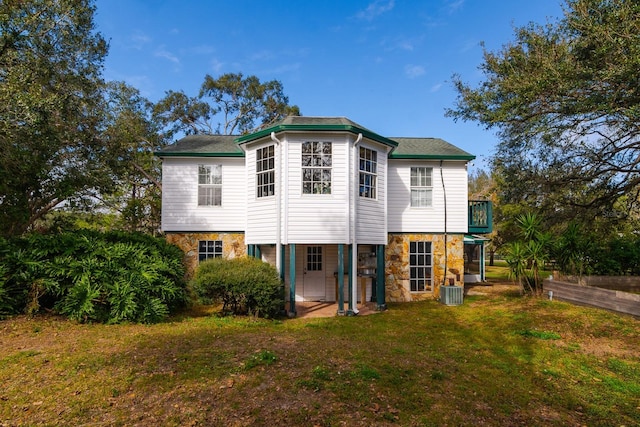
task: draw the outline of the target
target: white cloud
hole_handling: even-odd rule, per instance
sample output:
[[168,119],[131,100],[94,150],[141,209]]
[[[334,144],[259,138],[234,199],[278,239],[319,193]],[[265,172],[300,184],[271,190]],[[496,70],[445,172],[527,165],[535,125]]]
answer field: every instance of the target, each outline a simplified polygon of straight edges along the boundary
[[438,84],[433,85],[430,90],[431,94],[432,93],[438,92],[441,89],[443,85],[442,83],[438,83]]
[[405,74],[410,78],[416,78],[425,74],[425,69],[423,66],[415,65],[410,65],[410,64],[405,66]]
[[130,44],[128,47],[133,49],[140,50],[146,45],[152,41],[151,37],[141,31],[137,30],[130,37]]
[[447,3],[447,9],[449,13],[454,13],[463,7],[465,0],[452,0]]
[[164,45],[160,45],[156,50],[154,55],[157,57],[166,59],[178,65],[180,64],[180,61],[177,56],[167,50],[166,49]]
[[380,0],[376,0],[369,4],[365,10],[358,12],[357,17],[365,20],[370,21],[379,16],[393,9],[395,2],[394,0],[386,0],[388,1]]
[[212,70],[216,73],[219,73],[222,69],[224,65],[224,63],[215,58],[213,58],[210,62],[210,66]]

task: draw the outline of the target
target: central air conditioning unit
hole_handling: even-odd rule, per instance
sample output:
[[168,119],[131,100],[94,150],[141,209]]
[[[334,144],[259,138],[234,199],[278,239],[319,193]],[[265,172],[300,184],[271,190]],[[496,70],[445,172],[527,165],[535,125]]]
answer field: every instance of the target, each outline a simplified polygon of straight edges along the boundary
[[464,286],[440,286],[440,300],[442,304],[453,306],[462,304],[463,300]]

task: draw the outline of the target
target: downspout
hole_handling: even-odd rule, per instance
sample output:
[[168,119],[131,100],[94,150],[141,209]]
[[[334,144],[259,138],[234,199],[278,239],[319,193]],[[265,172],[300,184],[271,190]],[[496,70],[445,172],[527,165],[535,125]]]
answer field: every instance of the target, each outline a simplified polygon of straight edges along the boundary
[[282,181],[281,176],[282,170],[281,141],[275,136],[275,132],[271,132],[270,136],[272,141],[276,143],[278,148],[278,165],[277,182],[275,188],[277,189],[276,194],[276,222],[277,226],[276,231],[276,267],[280,275],[282,276],[281,265],[282,248],[281,239],[281,201]]
[[358,146],[362,139],[363,135],[359,133],[353,145],[354,158],[352,163],[354,168],[352,176],[354,180],[354,185],[352,185],[353,197],[353,222],[351,228],[352,256],[351,260],[352,272],[352,276],[349,283],[350,289],[349,307],[348,314],[356,315],[360,312],[357,308],[357,292],[358,288],[357,283],[358,279],[357,270],[358,253],[357,242],[357,232],[356,227],[357,219],[357,206],[359,202],[359,190],[355,191],[359,186],[358,165],[359,159]]
[[443,159],[440,162],[440,173],[443,192],[444,206],[444,267],[443,282],[443,286],[446,286],[446,280],[448,268],[448,257],[447,242],[448,238],[447,233],[447,205],[446,190],[444,182],[443,173]]

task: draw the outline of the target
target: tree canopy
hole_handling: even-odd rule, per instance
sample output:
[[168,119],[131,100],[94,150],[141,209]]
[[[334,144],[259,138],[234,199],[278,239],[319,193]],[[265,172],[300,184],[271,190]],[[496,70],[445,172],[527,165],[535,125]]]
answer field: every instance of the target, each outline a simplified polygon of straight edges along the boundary
[[501,198],[508,203],[523,202],[547,212],[547,216],[561,221],[579,215],[589,219],[596,215],[609,218],[624,218],[638,211],[640,199],[640,4],[634,0],[566,0],[563,18],[545,25],[532,24],[515,30],[515,40],[496,52],[485,51],[481,69],[485,78],[476,88],[464,83],[459,75],[453,77],[458,93],[457,106],[446,113],[456,119],[476,121],[497,133],[500,141],[493,159],[494,170],[502,177]]
[[182,91],[168,91],[165,97],[156,104],[155,112],[171,134],[182,132],[188,134],[245,134],[270,125],[289,115],[300,115],[299,107],[289,105],[288,97],[284,93],[282,83],[274,79],[263,83],[255,76],[244,77],[242,73],[226,73],[216,79],[206,74],[198,96],[190,97]]
[[89,0],[3,0],[0,6],[0,235],[20,234],[30,227],[34,222],[62,202],[91,188],[109,185],[108,175],[102,162],[103,144],[99,137],[102,115],[102,64],[107,51],[107,44],[101,35],[94,30],[93,15],[95,9]]

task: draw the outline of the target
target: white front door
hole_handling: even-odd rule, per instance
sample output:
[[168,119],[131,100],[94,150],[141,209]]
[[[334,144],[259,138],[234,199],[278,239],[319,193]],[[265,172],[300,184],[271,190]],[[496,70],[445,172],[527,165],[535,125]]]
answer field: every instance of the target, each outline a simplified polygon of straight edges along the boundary
[[303,288],[303,297],[305,301],[317,301],[326,299],[325,292],[325,273],[326,255],[323,246],[304,246],[304,253]]

